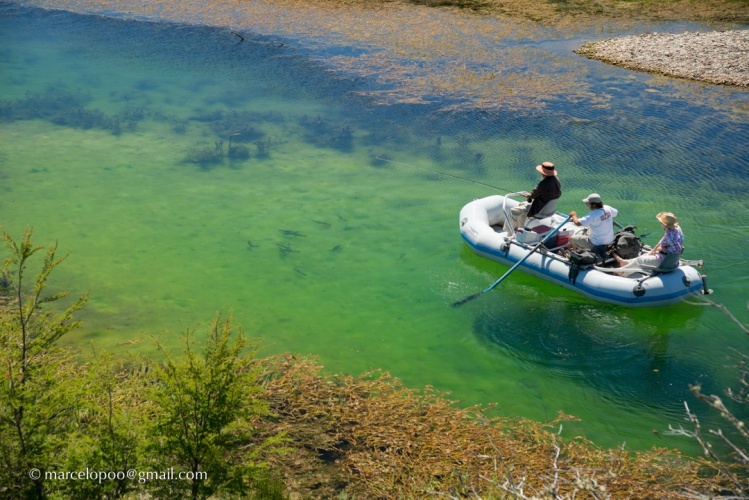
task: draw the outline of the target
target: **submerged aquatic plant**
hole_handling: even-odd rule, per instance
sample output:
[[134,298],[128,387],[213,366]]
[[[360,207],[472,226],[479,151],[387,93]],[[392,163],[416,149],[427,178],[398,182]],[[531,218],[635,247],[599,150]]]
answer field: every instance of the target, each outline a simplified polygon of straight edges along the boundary
[[331,123],[331,121],[318,115],[314,117],[304,115],[298,119],[303,131],[303,138],[311,144],[321,147],[327,147],[346,152],[353,150],[354,129],[349,123],[337,124]]
[[248,148],[242,145],[233,145],[231,140],[239,134],[235,133],[229,135],[229,142],[227,155],[230,159],[235,160],[241,160],[250,158],[250,153]]
[[213,133],[222,137],[231,136],[236,142],[250,142],[264,136],[264,133],[253,125],[253,122],[257,121],[258,117],[256,113],[245,111],[241,112],[237,111],[226,112],[219,110],[211,112],[193,116],[189,119],[209,124]]
[[269,150],[271,143],[271,139],[263,139],[261,140],[255,141],[255,145],[257,149],[258,157],[261,158],[267,158],[269,155]]
[[245,146],[241,145],[235,145],[228,148],[227,156],[231,159],[236,160],[242,160],[250,158],[250,153],[249,149]]
[[209,170],[215,166],[223,162],[224,156],[222,139],[215,142],[214,147],[205,147],[196,149],[190,152],[182,161],[182,163],[190,163],[199,165],[202,170]]
[[25,120],[46,120],[56,125],[87,130],[93,129],[106,130],[115,135],[121,134],[124,128],[132,131],[137,127],[137,123],[146,117],[145,111],[141,108],[134,108],[126,107],[120,115],[109,115],[97,109],[89,109],[84,106],[91,98],[88,93],[74,93],[63,90],[51,89],[44,92],[34,93],[29,92],[24,99],[7,100],[0,103],[0,121],[11,122]]

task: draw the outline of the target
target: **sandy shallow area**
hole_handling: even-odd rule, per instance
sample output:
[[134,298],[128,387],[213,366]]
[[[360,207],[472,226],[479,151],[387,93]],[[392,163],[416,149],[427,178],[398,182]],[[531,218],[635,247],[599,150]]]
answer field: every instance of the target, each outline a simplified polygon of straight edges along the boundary
[[584,45],[578,52],[585,56],[632,69],[651,72],[710,83],[749,87],[749,29],[718,32],[691,32],[679,34],[660,34],[656,33],[637,36],[622,37]]

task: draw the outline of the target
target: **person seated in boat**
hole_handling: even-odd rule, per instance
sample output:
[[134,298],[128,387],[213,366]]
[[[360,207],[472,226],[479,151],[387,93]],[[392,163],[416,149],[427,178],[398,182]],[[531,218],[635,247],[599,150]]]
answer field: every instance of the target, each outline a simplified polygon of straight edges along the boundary
[[664,235],[655,247],[648,253],[632,259],[623,259],[614,253],[614,255],[621,269],[619,275],[626,276],[640,270],[645,270],[647,271],[656,269],[659,265],[667,256],[675,254],[681,254],[683,250],[684,235],[679,225],[678,219],[673,213],[667,212],[659,212],[656,217],[662,225],[664,229]]
[[587,229],[580,230],[571,236],[571,250],[588,250],[605,259],[608,246],[614,242],[614,219],[618,214],[618,210],[608,205],[604,205],[599,194],[593,193],[582,200],[591,212],[579,219],[576,211],[571,211],[569,214],[573,223],[578,226],[583,226]]
[[550,162],[544,162],[534,168],[543,176],[537,185],[530,193],[526,192],[522,194],[527,200],[510,209],[509,216],[509,220],[505,222],[503,230],[510,234],[510,226],[513,231],[519,227],[524,226],[527,218],[532,217],[540,212],[549,201],[559,198],[562,194],[561,187],[554,164]]

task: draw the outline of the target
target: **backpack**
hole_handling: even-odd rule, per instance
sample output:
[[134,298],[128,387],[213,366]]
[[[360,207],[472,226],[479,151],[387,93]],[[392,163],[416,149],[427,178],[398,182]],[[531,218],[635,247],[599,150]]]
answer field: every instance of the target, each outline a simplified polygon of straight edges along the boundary
[[574,251],[569,254],[568,259],[570,263],[568,278],[574,285],[581,269],[589,269],[598,263],[599,257],[594,253],[588,250],[583,250],[581,251]]
[[639,256],[643,246],[641,239],[634,233],[636,226],[627,226],[615,234],[614,243],[614,249],[617,254],[624,259],[631,259]]
[[568,259],[574,266],[585,268],[596,264],[598,260],[598,256],[594,253],[588,250],[583,250],[581,251],[575,251],[570,253]]

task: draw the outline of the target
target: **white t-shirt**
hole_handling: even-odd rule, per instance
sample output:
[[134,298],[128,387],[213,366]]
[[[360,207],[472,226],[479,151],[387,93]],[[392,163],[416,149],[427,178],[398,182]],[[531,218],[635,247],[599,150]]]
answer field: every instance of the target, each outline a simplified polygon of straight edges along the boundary
[[594,245],[605,245],[613,242],[614,238],[613,222],[615,217],[618,216],[618,210],[605,204],[602,209],[596,209],[579,219],[582,225],[590,228],[589,236],[590,242]]

